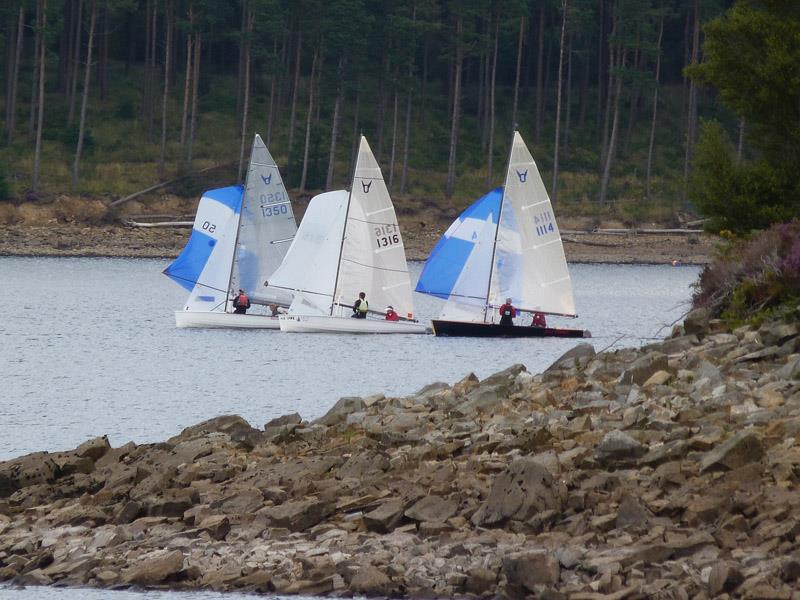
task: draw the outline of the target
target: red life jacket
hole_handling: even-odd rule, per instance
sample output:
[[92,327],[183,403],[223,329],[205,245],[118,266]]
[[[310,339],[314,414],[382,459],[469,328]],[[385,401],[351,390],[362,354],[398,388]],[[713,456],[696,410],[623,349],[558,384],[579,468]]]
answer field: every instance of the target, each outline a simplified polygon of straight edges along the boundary
[[249,299],[247,295],[243,293],[238,296],[237,301],[237,305],[240,307],[246,307],[249,303]]
[[385,319],[389,321],[399,321],[399,315],[393,310],[387,310]]
[[504,303],[499,310],[501,316],[507,316],[512,318],[516,317],[516,310],[513,305]]
[[547,327],[546,319],[544,314],[537,312],[533,314],[532,326],[539,327]]

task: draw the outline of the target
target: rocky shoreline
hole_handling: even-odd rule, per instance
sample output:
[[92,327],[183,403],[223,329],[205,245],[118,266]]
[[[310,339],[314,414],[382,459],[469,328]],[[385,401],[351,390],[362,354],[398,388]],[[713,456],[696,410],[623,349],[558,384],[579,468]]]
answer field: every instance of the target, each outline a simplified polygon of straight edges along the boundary
[[[177,256],[188,238],[189,228],[136,228],[113,225],[58,224],[54,225],[0,225],[0,256],[122,257],[153,258],[171,258]],[[707,264],[713,252],[715,242],[713,237],[705,234],[635,234],[607,236],[589,232],[563,234],[565,253],[569,262],[592,263],[656,264]],[[425,260],[445,228],[426,226],[417,221],[402,222],[407,255],[410,260]]]
[[0,581],[40,585],[232,590],[305,595],[593,599],[721,597],[796,598],[800,571],[800,365],[798,324],[778,322],[730,331],[699,309],[665,341],[639,349],[596,353],[588,343],[576,346],[543,373],[531,374],[518,364],[480,381],[472,375],[453,385],[435,383],[406,398],[342,398],[326,415],[311,423],[294,414],[275,419],[258,430],[236,416],[219,417],[192,427],[162,443],[110,448],[106,437],[95,438],[68,452],[37,453],[0,463]]

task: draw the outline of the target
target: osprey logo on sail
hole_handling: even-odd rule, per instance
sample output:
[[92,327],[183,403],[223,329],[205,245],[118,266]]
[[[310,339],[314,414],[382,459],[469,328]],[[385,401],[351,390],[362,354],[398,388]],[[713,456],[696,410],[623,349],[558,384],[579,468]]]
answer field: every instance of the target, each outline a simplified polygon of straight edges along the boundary
[[265,185],[270,185],[271,183],[272,173],[271,173],[267,176],[261,175],[261,177]]
[[517,175],[521,183],[525,183],[527,179],[528,173],[528,169],[527,169],[523,172],[521,172],[515,169]]
[[361,183],[364,194],[368,194],[372,183],[371,181],[367,183],[362,181]]

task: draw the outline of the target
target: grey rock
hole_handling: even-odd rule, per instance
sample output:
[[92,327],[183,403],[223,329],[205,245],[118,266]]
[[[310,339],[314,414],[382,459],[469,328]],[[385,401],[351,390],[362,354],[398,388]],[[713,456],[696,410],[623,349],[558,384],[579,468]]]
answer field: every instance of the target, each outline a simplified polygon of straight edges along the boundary
[[430,495],[422,498],[405,511],[405,516],[416,521],[443,522],[449,518],[456,514],[458,507],[457,503],[451,500],[445,499],[435,495]]
[[276,430],[288,425],[298,425],[303,421],[297,412],[294,413],[286,414],[268,421],[264,426],[264,430],[268,433],[272,430]]
[[347,415],[364,410],[366,406],[362,398],[358,397],[342,397],[336,403],[327,413],[313,423],[329,426],[333,426],[343,422],[346,420]]
[[630,527],[646,527],[650,521],[652,516],[637,500],[630,496],[625,496],[619,506],[616,518],[616,529],[624,529]]
[[215,540],[224,540],[230,531],[231,527],[229,518],[224,515],[212,515],[202,520],[198,526],[200,530],[205,531]]
[[710,311],[706,308],[697,308],[688,313],[684,319],[684,328],[685,334],[689,335],[696,334],[700,337],[707,330],[711,317]]
[[618,430],[612,430],[605,434],[598,446],[595,453],[599,461],[606,462],[624,461],[638,458],[646,454],[648,449],[643,445],[626,433]]
[[704,455],[700,462],[701,471],[706,471],[713,468],[733,470],[750,463],[760,461],[764,453],[764,448],[759,436],[752,429],[739,432]]
[[593,358],[596,354],[593,344],[583,342],[578,344],[564,353],[551,364],[545,371],[550,371],[563,368],[570,368],[574,367],[580,358]]
[[522,587],[530,592],[535,592],[538,585],[553,585],[559,582],[560,576],[560,566],[558,560],[549,553],[528,553],[520,555],[507,557],[502,559],[502,570],[506,577],[509,585]]
[[388,596],[394,591],[396,587],[385,573],[373,566],[364,566],[355,573],[350,583],[350,588],[353,592],[370,596]]
[[407,505],[406,501],[399,499],[392,499],[382,504],[373,510],[363,515],[365,526],[371,531],[384,534],[389,532],[396,528],[401,522],[404,516],[405,509]]
[[48,452],[38,452],[0,463],[0,498],[5,498],[10,496],[17,490],[35,485],[50,483],[56,480],[59,475],[59,467]]
[[266,517],[269,524],[275,527],[282,527],[294,531],[304,531],[319,523],[334,511],[333,503],[322,501],[312,498],[306,500],[290,501],[275,507],[268,507],[260,510],[258,514]]
[[80,445],[75,451],[78,456],[82,458],[88,458],[93,461],[97,461],[105,455],[110,449],[110,445],[107,436],[104,435],[87,441]]
[[468,571],[466,580],[464,586],[466,592],[479,596],[486,592],[490,591],[497,581],[497,572],[481,567],[475,567]]
[[666,355],[660,352],[651,352],[637,359],[621,374],[620,382],[623,386],[632,384],[643,385],[656,371],[669,371],[668,359]]
[[712,597],[725,592],[732,592],[743,580],[743,576],[739,569],[733,564],[725,562],[720,562],[713,565],[709,574],[708,587],[708,592]]
[[161,583],[180,572],[183,568],[184,556],[180,550],[174,550],[172,551],[158,551],[139,563],[132,566],[123,573],[124,582],[147,586]]

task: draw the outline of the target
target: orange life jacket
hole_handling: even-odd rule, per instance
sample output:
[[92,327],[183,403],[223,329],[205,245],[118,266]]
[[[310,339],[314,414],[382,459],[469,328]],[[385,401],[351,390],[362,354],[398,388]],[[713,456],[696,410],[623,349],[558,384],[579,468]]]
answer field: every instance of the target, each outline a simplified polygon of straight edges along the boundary
[[240,307],[246,307],[249,303],[249,299],[247,295],[243,293],[237,297],[237,305]]

